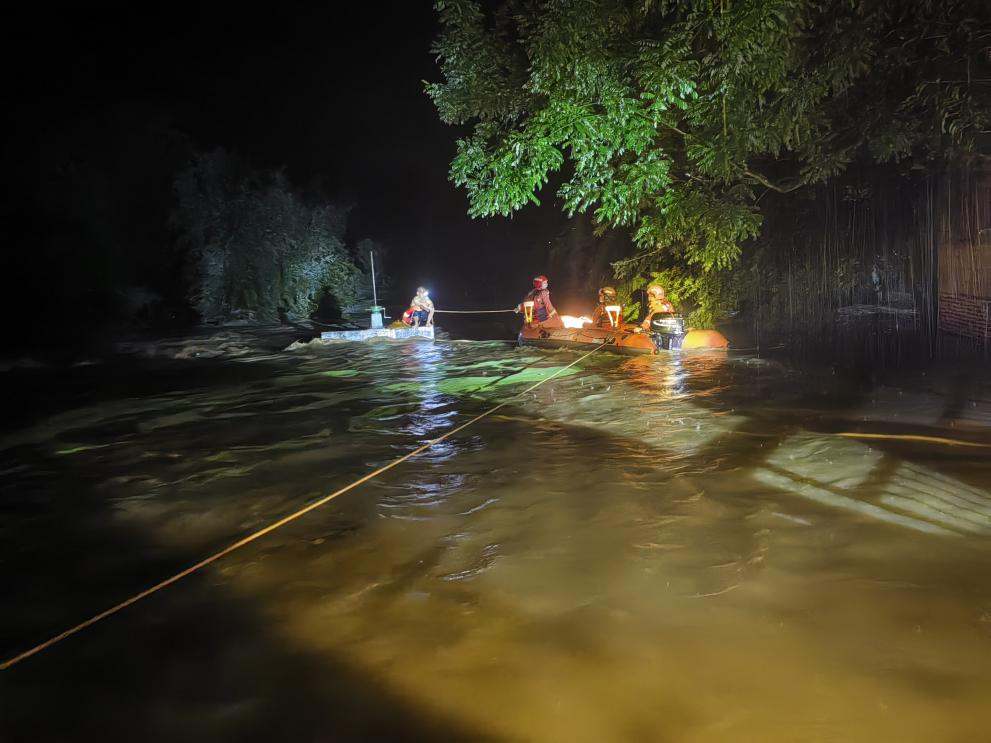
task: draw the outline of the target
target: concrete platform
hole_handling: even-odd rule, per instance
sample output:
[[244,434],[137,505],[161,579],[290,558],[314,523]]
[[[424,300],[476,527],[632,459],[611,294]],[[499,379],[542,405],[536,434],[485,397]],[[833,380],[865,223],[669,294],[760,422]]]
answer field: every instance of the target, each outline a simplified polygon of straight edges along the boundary
[[405,328],[384,328],[342,331],[326,331],[321,333],[321,340],[338,341],[362,341],[374,338],[388,338],[396,340],[415,338],[422,338],[434,340],[434,326],[425,327]]

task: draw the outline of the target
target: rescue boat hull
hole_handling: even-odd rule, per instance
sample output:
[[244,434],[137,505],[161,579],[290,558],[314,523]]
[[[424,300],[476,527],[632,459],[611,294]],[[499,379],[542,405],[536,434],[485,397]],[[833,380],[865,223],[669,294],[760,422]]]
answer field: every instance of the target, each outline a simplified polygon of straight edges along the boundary
[[658,353],[656,347],[647,334],[634,331],[632,327],[626,326],[618,329],[580,328],[546,328],[535,325],[523,327],[519,335],[519,345],[543,348],[573,348],[577,350],[591,350],[604,345],[603,349],[616,353],[638,355]]
[[729,344],[725,337],[716,331],[708,330],[691,330],[678,338],[678,343],[662,342],[662,337],[639,331],[636,326],[625,325],[617,329],[607,328],[549,328],[538,325],[524,325],[518,337],[519,345],[543,348],[572,348],[578,350],[591,350],[603,345],[603,350],[622,354],[637,355],[656,354],[660,351],[726,350]]
[[729,346],[729,342],[720,332],[713,330],[689,330],[682,340],[681,349],[685,351],[694,350],[726,350]]

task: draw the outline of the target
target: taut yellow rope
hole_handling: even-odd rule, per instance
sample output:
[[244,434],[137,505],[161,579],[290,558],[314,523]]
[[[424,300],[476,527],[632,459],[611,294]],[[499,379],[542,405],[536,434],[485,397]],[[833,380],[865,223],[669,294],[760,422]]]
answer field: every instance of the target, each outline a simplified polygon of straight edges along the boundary
[[509,404],[513,399],[525,395],[600,350],[604,343],[550,375],[456,428],[375,470],[283,518],[245,537],[176,574],[101,612],[34,647],[0,663],[0,670],[6,670],[46,649],[157,592],[171,585],[308,513],[321,507],[338,497],[367,482],[451,437]]
[[953,446],[958,446],[984,448],[991,448],[991,444],[972,442],[956,439],[922,435],[900,434],[861,433],[851,432],[844,432],[835,434],[842,437],[868,439],[900,440],[942,444]]

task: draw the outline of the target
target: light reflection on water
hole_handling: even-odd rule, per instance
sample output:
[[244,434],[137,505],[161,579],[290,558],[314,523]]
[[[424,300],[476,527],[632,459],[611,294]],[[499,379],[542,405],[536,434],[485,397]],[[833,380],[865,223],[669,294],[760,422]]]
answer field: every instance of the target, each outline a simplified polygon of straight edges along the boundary
[[[261,739],[292,715],[298,739],[379,739],[401,730],[408,739],[768,741],[982,740],[991,722],[991,550],[991,483],[986,450],[839,438],[834,433],[864,424],[897,433],[898,413],[914,427],[989,443],[986,400],[946,410],[932,391],[856,391],[829,376],[803,374],[755,359],[703,354],[624,359],[603,353],[393,471],[227,559],[202,582],[192,580],[39,657],[26,676],[4,676],[6,739],[23,737],[50,696],[68,697],[94,720],[116,719],[114,732],[216,740]],[[316,348],[253,364],[251,377],[235,383],[182,386],[82,405],[1,440],[3,564],[22,610],[4,619],[2,639],[9,650],[44,636],[437,436],[577,358],[569,352],[539,354],[498,344],[410,344]],[[132,657],[151,669],[122,711],[117,700],[135,674],[91,685],[83,672],[66,672],[66,661],[83,657],[90,668]],[[190,704],[189,689],[225,688],[230,698]],[[52,540],[65,545],[76,561],[46,558]],[[202,641],[201,610],[217,633]]]

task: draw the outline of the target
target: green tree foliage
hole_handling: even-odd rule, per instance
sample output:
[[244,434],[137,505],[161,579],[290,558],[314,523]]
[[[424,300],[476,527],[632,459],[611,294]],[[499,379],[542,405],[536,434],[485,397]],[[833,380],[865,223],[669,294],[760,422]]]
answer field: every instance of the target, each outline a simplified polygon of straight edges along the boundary
[[242,317],[271,322],[283,312],[292,318],[311,315],[324,292],[332,293],[341,307],[355,300],[361,276],[345,245],[346,211],[330,206],[310,206],[294,193],[281,173],[253,172],[242,162],[221,150],[199,156],[175,181],[178,203],[171,220],[188,252],[190,301],[206,322]]
[[488,12],[476,0],[439,0],[442,31],[434,46],[444,81],[426,85],[443,122],[472,127],[458,142],[450,178],[468,193],[472,216],[507,215],[533,201],[551,178],[568,213],[591,211],[600,228],[629,227],[640,259],[616,267],[620,277],[648,270],[676,270],[683,278],[709,274],[708,284],[692,291],[704,315],[726,304],[714,294],[726,281],[713,276],[736,265],[744,245],[760,234],[762,197],[770,191],[783,194],[834,178],[857,158],[925,167],[973,152],[980,135],[991,127],[991,28],[987,0],[505,0]]

